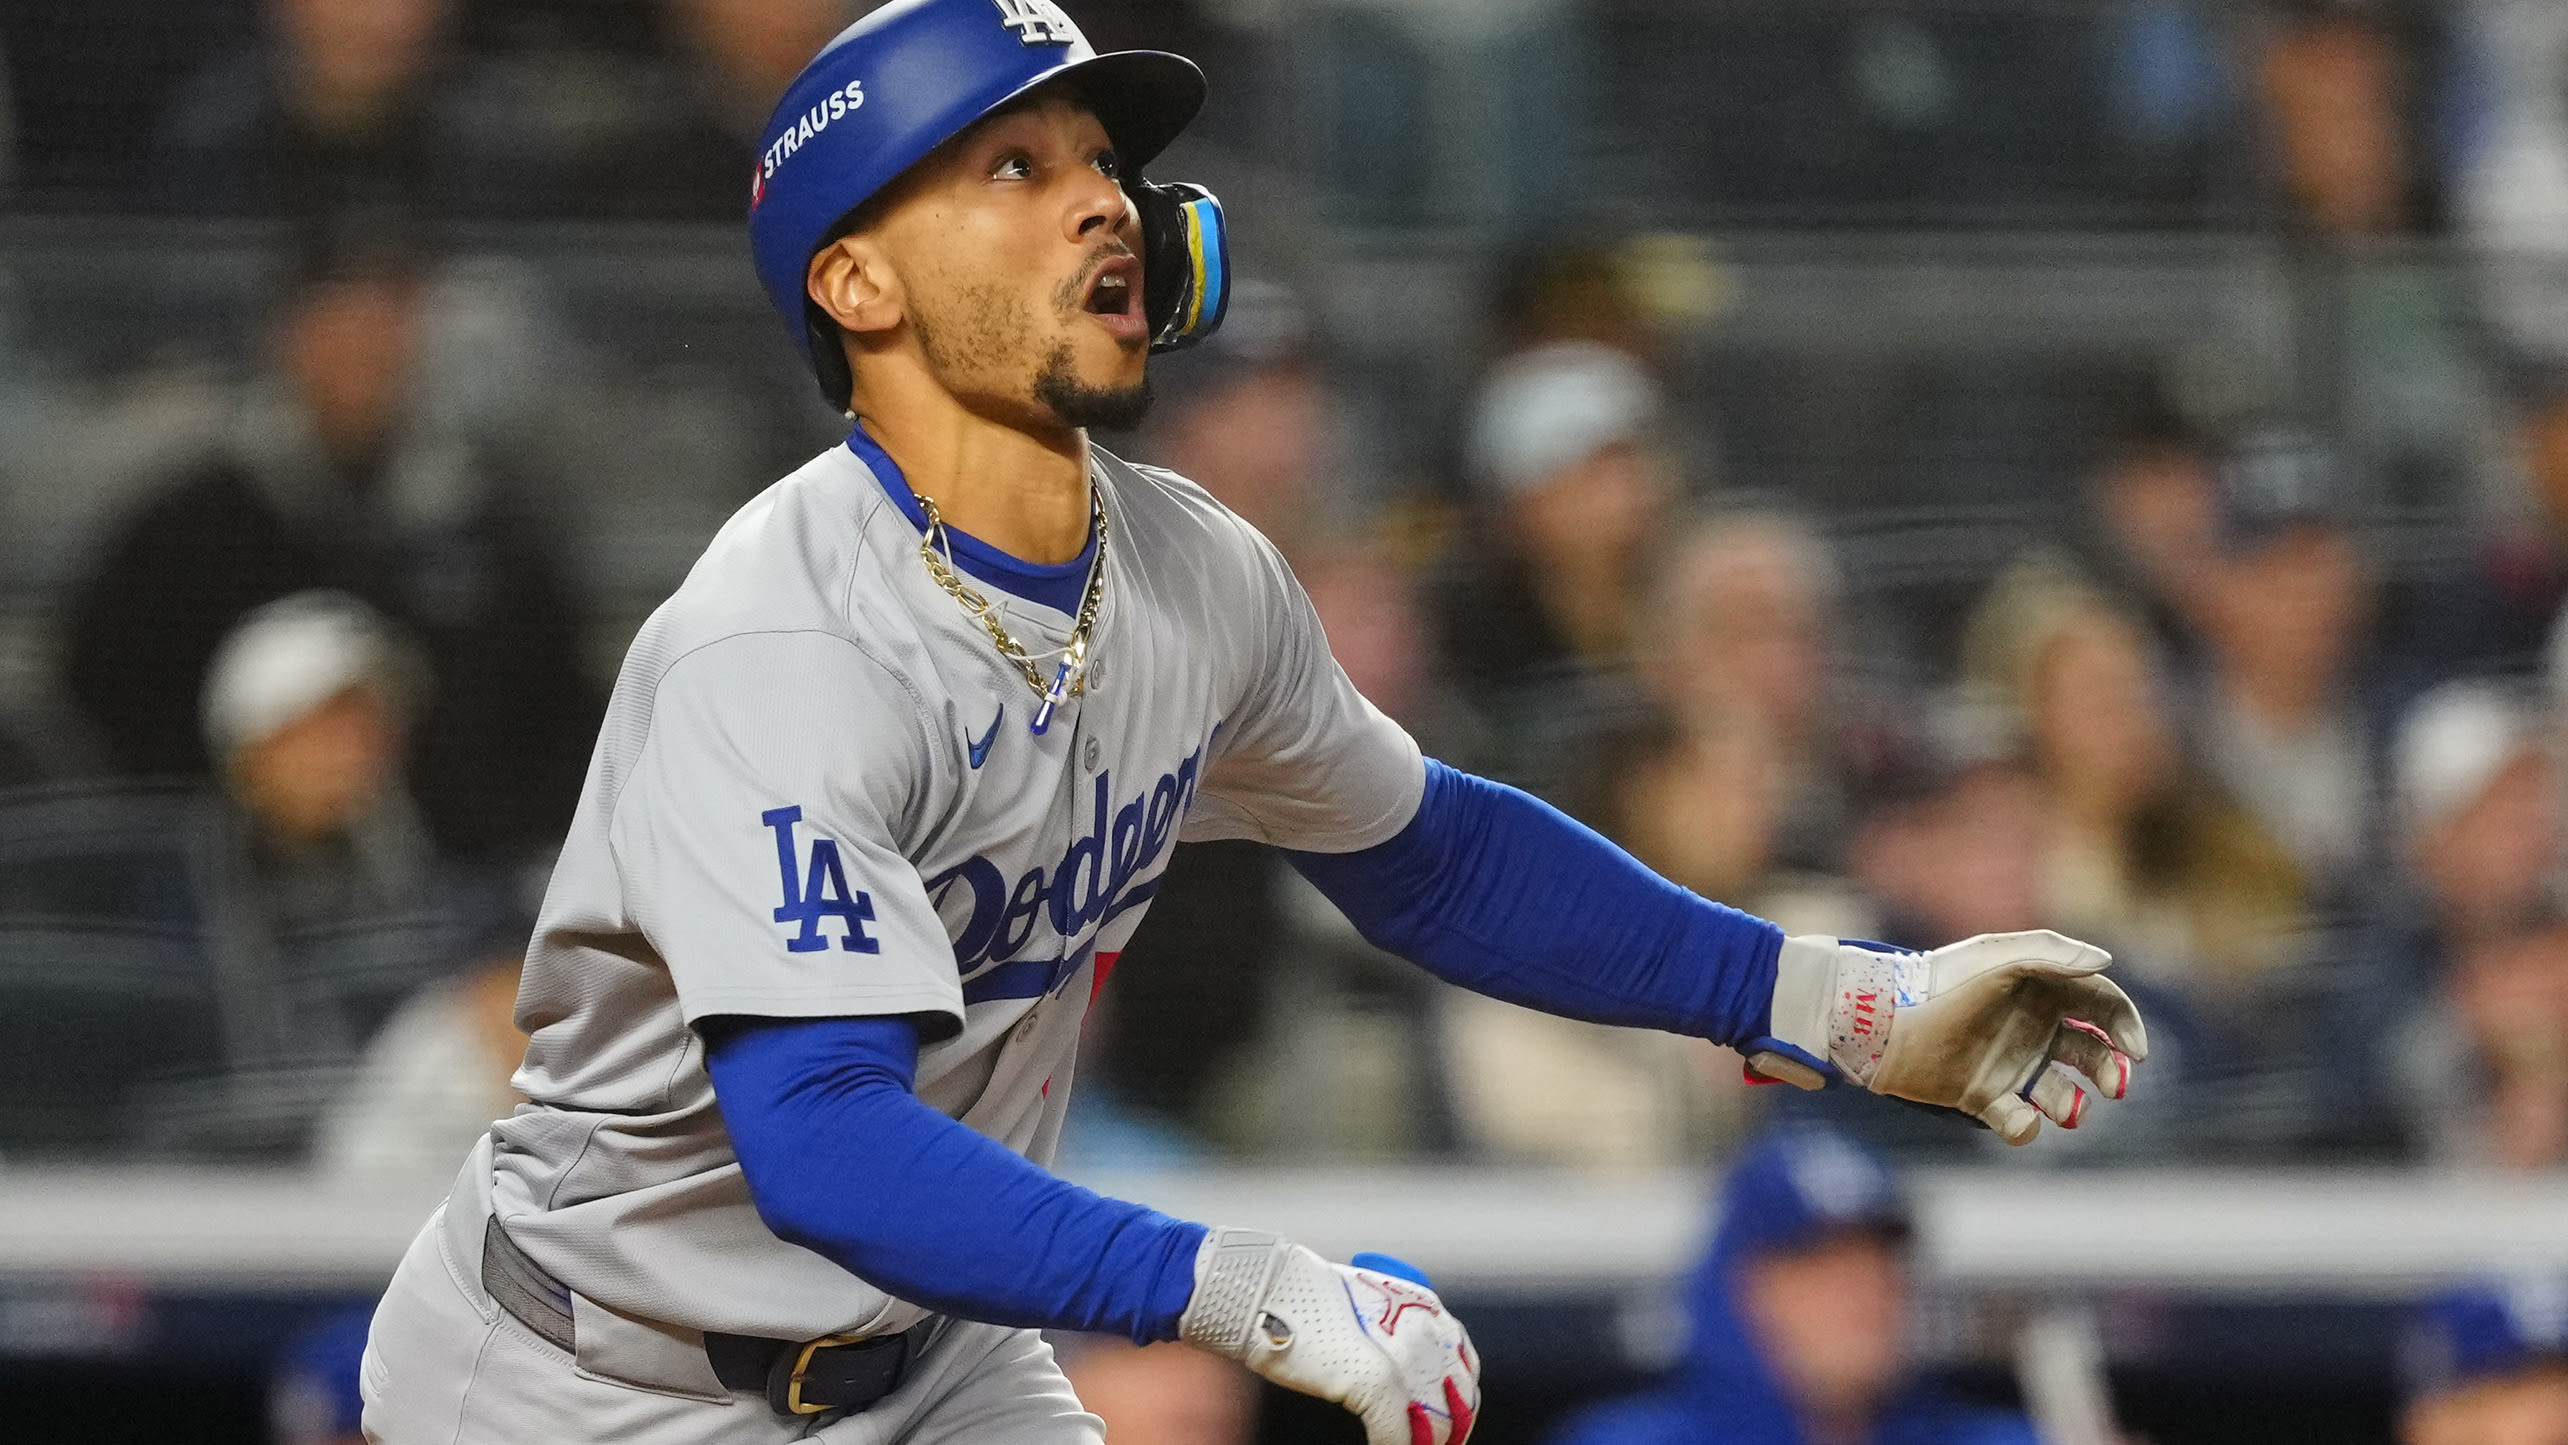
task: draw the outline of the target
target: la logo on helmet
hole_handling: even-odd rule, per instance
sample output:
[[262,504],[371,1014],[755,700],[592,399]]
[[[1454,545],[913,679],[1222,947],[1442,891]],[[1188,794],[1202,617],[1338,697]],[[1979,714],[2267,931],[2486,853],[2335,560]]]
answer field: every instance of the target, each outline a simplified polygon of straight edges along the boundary
[[1002,15],[1002,24],[1016,31],[1021,42],[1028,46],[1044,44],[1063,45],[1076,44],[1082,37],[1074,22],[1051,0],[993,0]]

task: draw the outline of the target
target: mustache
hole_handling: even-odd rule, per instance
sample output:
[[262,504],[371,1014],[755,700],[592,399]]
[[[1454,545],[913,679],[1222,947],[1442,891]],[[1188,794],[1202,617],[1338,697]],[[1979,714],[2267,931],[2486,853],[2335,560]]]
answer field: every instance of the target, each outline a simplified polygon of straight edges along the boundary
[[1087,291],[1099,270],[1108,262],[1121,259],[1139,260],[1139,254],[1121,240],[1110,240],[1100,245],[1082,264],[1079,269],[1056,290],[1056,308],[1064,313],[1083,309]]

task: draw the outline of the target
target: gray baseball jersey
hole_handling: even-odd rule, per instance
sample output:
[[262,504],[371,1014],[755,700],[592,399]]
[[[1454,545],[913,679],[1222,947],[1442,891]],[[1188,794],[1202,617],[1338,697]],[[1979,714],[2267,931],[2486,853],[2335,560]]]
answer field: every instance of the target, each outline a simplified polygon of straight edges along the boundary
[[[1333,661],[1310,605],[1272,545],[1190,482],[1091,452],[1110,529],[1088,691],[1033,734],[1034,692],[924,565],[904,486],[843,445],[813,460],[737,513],[630,649],[528,959],[517,1019],[533,1038],[516,1086],[531,1102],[496,1127],[492,1207],[519,1246],[595,1307],[675,1327],[792,1338],[904,1328],[924,1313],[767,1231],[758,1219],[716,1107],[694,1022],[716,1015],[924,1017],[916,1090],[930,1105],[1041,1163],[1058,1142],[1081,1020],[1152,897],[1174,840],[1248,838],[1327,852],[1381,843],[1413,816],[1424,781],[1415,743],[1357,693]],[[1066,642],[1072,617],[1010,597],[1007,627],[1031,650]]]

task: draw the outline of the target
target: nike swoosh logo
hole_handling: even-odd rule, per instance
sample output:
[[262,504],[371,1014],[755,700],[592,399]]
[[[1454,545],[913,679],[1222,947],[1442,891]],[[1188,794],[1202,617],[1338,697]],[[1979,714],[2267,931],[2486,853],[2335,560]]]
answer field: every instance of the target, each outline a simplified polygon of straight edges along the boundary
[[1003,704],[989,727],[978,741],[967,741],[967,745],[970,767],[976,771],[981,768],[989,752],[1005,714],[1005,708]]

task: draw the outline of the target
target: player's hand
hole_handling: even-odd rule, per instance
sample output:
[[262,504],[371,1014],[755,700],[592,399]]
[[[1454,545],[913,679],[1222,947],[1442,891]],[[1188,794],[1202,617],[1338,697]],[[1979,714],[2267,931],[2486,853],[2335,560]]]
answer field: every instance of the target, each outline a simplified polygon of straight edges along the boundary
[[2072,1069],[2116,1100],[2127,1092],[2133,1061],[2147,1057],[2146,1028],[2130,999],[2101,973],[2111,959],[2103,950],[2046,930],[1979,936],[1919,955],[1813,935],[1787,938],[1779,959],[1770,1035],[1747,1046],[1751,1069],[1805,1088],[1820,1088],[1835,1074],[1875,1092],[1957,1109],[1979,1119],[2012,1145],[2031,1141],[2045,1115],[2067,1129],[2079,1124],[2089,1096]]
[[1232,1359],[1291,1389],[1340,1403],[1363,1420],[1369,1445],[1463,1445],[1479,1406],[1478,1361],[1463,1327],[1423,1282],[1378,1269],[1336,1264],[1270,1233],[1214,1228],[1197,1257],[1195,1294],[1180,1324],[1184,1340]]

